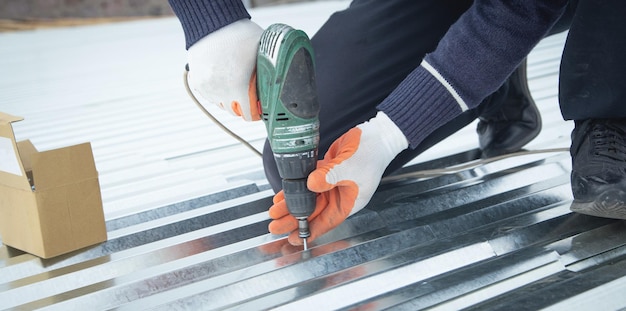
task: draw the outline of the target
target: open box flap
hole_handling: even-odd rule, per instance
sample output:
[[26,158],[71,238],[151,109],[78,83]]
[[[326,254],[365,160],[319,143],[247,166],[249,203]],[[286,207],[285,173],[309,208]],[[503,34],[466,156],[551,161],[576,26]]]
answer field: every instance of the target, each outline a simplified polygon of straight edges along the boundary
[[18,147],[15,141],[12,123],[18,121],[23,120],[23,118],[0,112],[0,184],[13,188],[21,189],[31,191],[31,187],[23,165],[21,159]]
[[29,139],[23,141],[17,142],[17,146],[18,150],[24,170],[27,173],[32,170],[32,160],[31,162],[32,155],[38,152],[36,148]]

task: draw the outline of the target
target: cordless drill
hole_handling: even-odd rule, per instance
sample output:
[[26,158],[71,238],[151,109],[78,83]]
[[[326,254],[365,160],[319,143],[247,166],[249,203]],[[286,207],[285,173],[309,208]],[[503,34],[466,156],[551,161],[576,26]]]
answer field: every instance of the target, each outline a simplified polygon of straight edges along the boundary
[[318,155],[319,133],[319,106],[316,89],[313,51],[309,38],[304,32],[283,24],[273,24],[264,31],[261,37],[257,59],[257,90],[260,103],[261,117],[265,124],[269,141],[281,179],[286,203],[289,211],[298,221],[299,237],[303,239],[304,249],[308,249],[307,240],[310,234],[307,218],[312,214],[315,208],[316,194],[307,189],[307,177],[315,169]]

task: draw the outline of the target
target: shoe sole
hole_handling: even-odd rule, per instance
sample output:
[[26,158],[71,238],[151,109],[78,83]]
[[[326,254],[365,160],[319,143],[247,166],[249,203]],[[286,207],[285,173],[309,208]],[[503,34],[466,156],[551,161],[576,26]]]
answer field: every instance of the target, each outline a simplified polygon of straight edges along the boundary
[[589,202],[583,202],[575,200],[571,205],[570,210],[579,213],[599,217],[617,219],[626,219],[626,193],[619,190],[608,190],[601,194],[596,200]]

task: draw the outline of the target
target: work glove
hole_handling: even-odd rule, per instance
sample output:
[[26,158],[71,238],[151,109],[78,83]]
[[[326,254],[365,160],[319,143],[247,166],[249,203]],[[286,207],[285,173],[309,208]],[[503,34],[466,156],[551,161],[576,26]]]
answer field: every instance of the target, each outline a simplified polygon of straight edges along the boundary
[[206,108],[206,104],[214,104],[234,115],[242,117],[246,121],[260,120],[260,114],[257,102],[256,87],[256,64],[258,45],[263,30],[255,23],[247,19],[243,19],[224,27],[204,37],[190,47],[187,54],[188,66],[188,83],[193,96]]
[[[306,241],[312,241],[341,224],[346,218],[364,208],[371,198],[378,186],[385,170],[389,164],[400,152],[408,147],[408,141],[402,132],[384,112],[379,112],[374,118],[353,128],[341,136],[332,144],[322,160],[318,161],[317,168],[308,176],[307,187],[312,191],[318,193],[314,213],[308,218],[311,236]],[[298,224],[296,219],[289,214],[282,190],[273,197],[273,205],[269,210],[269,215],[273,220],[269,225],[269,231],[274,234],[281,234],[290,233],[288,239],[292,245],[302,245],[303,241],[298,235]]]

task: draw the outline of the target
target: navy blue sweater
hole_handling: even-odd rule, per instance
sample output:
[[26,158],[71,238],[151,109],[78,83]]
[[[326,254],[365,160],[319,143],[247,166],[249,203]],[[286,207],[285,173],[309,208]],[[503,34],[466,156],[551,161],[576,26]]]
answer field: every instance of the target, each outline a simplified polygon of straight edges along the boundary
[[[377,108],[387,114],[403,132],[409,141],[411,147],[415,147],[426,137],[436,129],[465,111],[476,107],[483,99],[496,90],[521,62],[536,44],[541,40],[563,12],[567,0],[476,0],[469,10],[452,26],[440,42],[436,50],[426,56],[422,62]],[[170,4],[181,22],[185,35],[187,48],[206,35],[237,20],[250,17],[241,0],[170,0]]]

